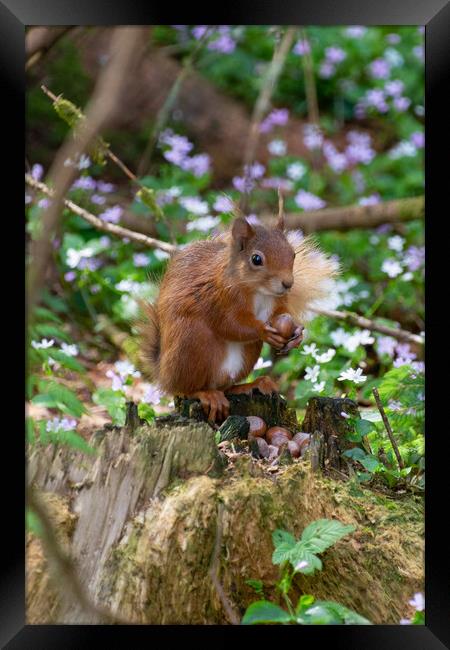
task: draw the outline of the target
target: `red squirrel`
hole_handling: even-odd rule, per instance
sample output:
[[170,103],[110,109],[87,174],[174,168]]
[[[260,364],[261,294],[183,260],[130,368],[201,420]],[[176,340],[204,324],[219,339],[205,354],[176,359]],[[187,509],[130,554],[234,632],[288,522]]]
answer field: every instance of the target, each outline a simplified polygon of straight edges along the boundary
[[[277,391],[277,386],[269,377],[263,376],[248,384],[239,384],[252,370],[261,353],[263,342],[284,353],[301,344],[303,327],[299,323],[312,302],[325,295],[329,289],[329,280],[336,274],[336,264],[317,249],[310,239],[303,239],[299,232],[285,234],[282,198],[280,197],[279,216],[274,227],[252,225],[243,217],[236,217],[229,231],[209,239],[193,243],[173,254],[161,283],[157,303],[142,305],[144,319],[139,325],[142,354],[142,370],[167,393],[199,399],[210,421],[223,420],[229,415],[229,402],[224,394],[250,392],[255,388],[265,394]],[[293,335],[286,339],[270,322],[279,314],[290,314],[295,322]]]

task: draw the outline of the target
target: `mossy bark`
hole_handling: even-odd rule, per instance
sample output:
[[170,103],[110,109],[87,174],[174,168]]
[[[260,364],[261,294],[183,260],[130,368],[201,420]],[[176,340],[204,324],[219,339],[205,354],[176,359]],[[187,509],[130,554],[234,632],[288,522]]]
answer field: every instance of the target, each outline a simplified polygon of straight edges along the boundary
[[[356,531],[323,554],[324,571],[311,577],[302,576],[296,585],[299,593],[312,593],[318,598],[333,599],[353,609],[375,623],[398,623],[400,618],[409,614],[407,602],[414,592],[423,589],[423,508],[418,498],[409,496],[399,501],[380,496],[350,482],[337,482],[311,471],[310,463],[301,459],[281,468],[274,477],[249,455],[241,456],[227,466],[214,441],[215,432],[206,424],[181,420],[174,426],[164,423],[111,428],[92,437],[98,453],[93,458],[67,449],[50,447],[33,450],[29,460],[29,476],[33,484],[63,503],[56,525],[72,532],[65,537],[83,586],[92,600],[136,624],[225,624],[231,622],[211,575],[213,571],[239,617],[256,597],[246,580],[262,579],[266,597],[277,599],[275,585],[279,570],[270,562],[273,550],[271,535],[276,528],[283,528],[298,536],[314,518],[332,517],[356,527]],[[52,586],[42,553],[40,559],[28,554],[27,563],[34,562],[28,590],[28,622],[77,624],[103,622]],[[44,594],[52,601],[50,608]]]

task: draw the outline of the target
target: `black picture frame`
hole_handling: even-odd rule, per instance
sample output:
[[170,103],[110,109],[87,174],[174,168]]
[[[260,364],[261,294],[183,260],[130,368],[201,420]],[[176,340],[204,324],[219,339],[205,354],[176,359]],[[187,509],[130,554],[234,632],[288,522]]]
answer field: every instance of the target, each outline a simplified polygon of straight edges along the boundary
[[[426,44],[426,245],[427,254],[426,289],[426,330],[430,344],[427,348],[427,403],[426,576],[426,626],[379,625],[373,626],[292,627],[274,626],[270,627],[196,626],[40,626],[25,625],[24,505],[24,439],[13,406],[16,395],[19,409],[23,409],[19,386],[22,377],[20,363],[24,340],[16,323],[22,309],[14,311],[7,329],[8,342],[16,336],[16,355],[11,342],[11,363],[18,371],[18,383],[7,409],[13,416],[13,425],[3,431],[4,458],[13,469],[13,477],[3,484],[3,569],[0,596],[1,608],[0,645],[9,649],[97,648],[107,644],[110,648],[156,646],[160,643],[192,642],[224,647],[236,639],[252,643],[288,643],[294,640],[301,644],[330,643],[331,647],[364,650],[416,649],[427,650],[450,648],[450,564],[446,529],[448,506],[447,480],[449,463],[446,398],[448,391],[445,380],[437,380],[439,365],[445,365],[447,280],[446,263],[449,253],[450,239],[445,231],[449,221],[444,211],[449,202],[448,161],[450,143],[448,122],[450,114],[450,3],[446,0],[339,0],[292,0],[281,3],[262,1],[257,5],[247,1],[220,10],[199,12],[189,5],[189,12],[166,11],[151,2],[109,2],[105,0],[79,0],[69,3],[62,0],[1,0],[0,5],[0,68],[3,78],[1,98],[3,133],[11,129],[15,134],[14,146],[2,151],[9,165],[5,185],[15,207],[7,214],[8,226],[4,248],[16,237],[19,250],[23,242],[23,223],[19,219],[23,198],[21,180],[22,151],[18,145],[23,126],[25,75],[24,35],[26,25],[165,24],[177,18],[177,22],[223,24],[276,24],[333,25],[424,25]],[[12,278],[6,278],[6,302],[19,295]],[[16,279],[22,279],[19,266]]]

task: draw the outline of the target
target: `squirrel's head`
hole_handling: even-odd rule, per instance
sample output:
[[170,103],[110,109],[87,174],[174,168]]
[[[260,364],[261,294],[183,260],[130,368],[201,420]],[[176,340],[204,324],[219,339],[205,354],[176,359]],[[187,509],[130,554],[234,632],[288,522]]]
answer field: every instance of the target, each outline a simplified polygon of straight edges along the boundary
[[277,222],[273,228],[256,225],[252,225],[243,217],[237,217],[233,223],[231,232],[232,262],[234,274],[238,274],[240,282],[261,293],[272,296],[281,296],[287,293],[293,285],[294,280],[293,271],[295,252],[284,233],[284,224],[283,203],[280,195],[280,208]]

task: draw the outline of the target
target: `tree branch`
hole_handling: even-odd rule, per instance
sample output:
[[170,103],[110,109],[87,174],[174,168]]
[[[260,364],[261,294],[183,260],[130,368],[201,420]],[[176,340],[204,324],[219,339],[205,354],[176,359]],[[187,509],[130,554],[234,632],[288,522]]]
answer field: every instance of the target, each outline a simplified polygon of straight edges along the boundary
[[381,324],[352,312],[331,310],[318,308],[313,308],[309,309],[314,313],[343,321],[361,328],[381,333],[392,337],[398,340],[417,344],[422,346],[426,343],[423,337],[412,333],[402,329],[397,329]]
[[[83,218],[93,226],[99,230],[122,238],[127,238],[150,248],[157,248],[169,253],[173,253],[177,248],[176,246],[114,224],[106,222],[71,201],[67,199],[63,199],[63,204],[75,214]],[[34,179],[29,174],[25,174],[25,180],[28,185],[50,197],[54,197],[54,192],[45,184]]]
[[33,66],[61,37],[74,28],[73,26],[67,26],[63,27],[34,27],[27,32],[25,40],[25,50],[27,59],[25,68],[26,70]]
[[49,176],[55,188],[52,204],[43,212],[40,237],[32,243],[30,264],[28,271],[30,279],[27,303],[29,315],[31,314],[45,279],[45,275],[51,252],[51,238],[57,225],[63,203],[64,196],[74,180],[77,170],[74,166],[64,166],[65,159],[76,157],[87,150],[113,115],[121,98],[125,81],[135,58],[140,35],[144,33],[143,28],[124,27],[117,28],[111,43],[111,60],[99,78],[86,111],[86,118],[77,125],[74,132],[69,134],[56,156],[50,170]]
[[[355,205],[304,212],[296,214],[292,213],[286,215],[285,220],[287,229],[301,229],[307,234],[323,230],[345,230],[357,228],[372,228],[386,223],[407,221],[424,218],[425,209],[423,196],[409,198],[398,199],[367,206]],[[262,215],[262,219],[273,218],[273,215]]]

